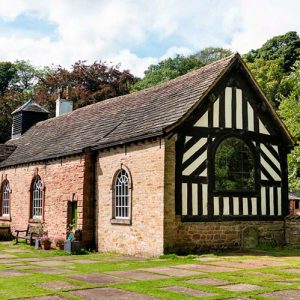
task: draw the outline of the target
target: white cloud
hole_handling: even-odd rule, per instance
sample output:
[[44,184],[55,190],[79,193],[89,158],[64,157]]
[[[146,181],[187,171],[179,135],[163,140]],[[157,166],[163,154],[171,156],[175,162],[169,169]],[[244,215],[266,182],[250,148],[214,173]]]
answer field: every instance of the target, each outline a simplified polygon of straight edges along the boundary
[[229,0],[225,1],[219,0],[141,0],[137,1],[131,0],[63,0],[0,0],[0,21],[10,24],[20,16],[30,17],[45,21],[56,26],[55,40],[49,32],[44,35],[31,33],[22,28],[12,29],[8,32],[0,31],[0,60],[28,59],[37,65],[61,64],[67,67],[79,59],[91,62],[98,60],[111,61],[115,64],[121,62],[123,68],[128,68],[135,74],[141,76],[148,65],[178,53],[186,55],[209,46],[226,46],[243,53],[253,48],[260,47],[263,42],[275,35],[282,34],[290,30],[300,31],[300,7],[297,0],[288,0],[284,1],[274,0]]

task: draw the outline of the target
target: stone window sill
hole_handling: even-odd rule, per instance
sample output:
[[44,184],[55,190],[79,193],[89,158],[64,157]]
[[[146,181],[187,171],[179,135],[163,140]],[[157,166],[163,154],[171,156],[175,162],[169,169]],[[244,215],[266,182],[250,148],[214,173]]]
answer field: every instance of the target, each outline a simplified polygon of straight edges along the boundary
[[31,218],[30,220],[29,218],[29,223],[42,223],[43,221],[44,220],[40,219]]
[[122,225],[131,225],[131,219],[111,219],[110,222],[111,220],[111,224]]
[[11,221],[11,220],[10,216],[0,216],[0,221]]

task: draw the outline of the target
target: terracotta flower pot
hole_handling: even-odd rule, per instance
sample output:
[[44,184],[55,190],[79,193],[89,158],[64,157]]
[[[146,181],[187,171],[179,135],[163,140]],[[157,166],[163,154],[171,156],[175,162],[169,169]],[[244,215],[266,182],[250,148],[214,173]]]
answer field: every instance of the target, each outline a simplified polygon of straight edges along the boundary
[[42,248],[45,250],[50,250],[51,246],[51,242],[43,242],[42,244]]

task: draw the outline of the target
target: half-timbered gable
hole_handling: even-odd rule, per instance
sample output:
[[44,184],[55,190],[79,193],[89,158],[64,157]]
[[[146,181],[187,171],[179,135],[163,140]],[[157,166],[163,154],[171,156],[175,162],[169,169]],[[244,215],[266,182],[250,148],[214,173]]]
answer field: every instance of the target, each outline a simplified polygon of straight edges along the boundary
[[279,120],[271,106],[258,88],[239,58],[222,77],[182,124],[176,130],[177,135],[176,150],[176,214],[182,216],[182,221],[198,221],[244,219],[251,220],[274,219],[283,218],[288,212],[287,187],[287,175],[286,154],[291,143],[290,139],[286,134],[286,129]]

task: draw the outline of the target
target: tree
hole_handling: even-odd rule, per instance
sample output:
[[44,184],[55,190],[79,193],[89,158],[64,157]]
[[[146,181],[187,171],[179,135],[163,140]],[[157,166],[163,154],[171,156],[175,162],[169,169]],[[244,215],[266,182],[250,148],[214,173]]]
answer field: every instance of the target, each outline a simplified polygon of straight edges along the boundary
[[3,95],[7,90],[13,78],[15,77],[16,73],[16,69],[13,63],[9,62],[0,62],[0,95],[3,96]]
[[122,71],[118,70],[120,66],[109,66],[101,62],[95,62],[89,66],[85,61],[77,61],[72,67],[70,71],[60,66],[54,69],[42,76],[40,78],[34,90],[34,98],[40,103],[47,107],[52,114],[54,114],[55,101],[58,96],[57,90],[62,88],[65,92],[64,96],[73,101],[75,109],[83,106],[101,101],[110,98],[122,95],[129,93],[129,89],[136,79],[128,70]]
[[173,58],[168,58],[159,62],[158,64],[154,65],[150,65],[144,73],[145,74],[144,78],[138,80],[136,84],[132,87],[131,91],[137,91],[157,85],[175,78],[214,61],[228,56],[232,54],[231,51],[226,49],[209,47],[202,50],[193,55],[188,56],[186,57],[182,55],[177,55]]
[[[284,91],[283,82],[285,75],[284,71],[282,67],[282,59],[270,60],[265,60],[262,58],[258,58],[253,62],[247,64],[254,77],[266,95],[269,100],[271,100],[272,104],[277,107],[281,98],[282,92]],[[288,89],[287,85],[285,85],[285,89]]]
[[296,61],[299,57],[300,53],[300,39],[298,34],[294,31],[290,31],[283,35],[276,36],[270,39],[262,45],[262,47],[256,50],[252,50],[247,53],[243,57],[247,62],[252,63],[256,60],[260,58],[266,60],[273,60],[282,59],[282,65],[284,72],[289,72]]
[[218,47],[207,47],[193,55],[196,58],[204,65],[208,64],[213,62],[227,57],[233,54],[233,53],[230,49],[226,49]]
[[300,191],[300,144],[299,146],[300,138],[300,78],[300,63],[298,60],[292,69],[292,73],[285,79],[285,84],[289,84],[290,94],[282,100],[279,107],[279,113],[282,118],[287,126],[289,130],[294,137],[297,143],[294,148],[294,149],[288,157],[289,175],[289,185],[291,191]]

